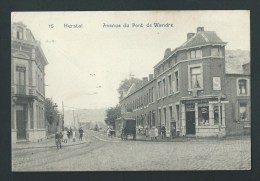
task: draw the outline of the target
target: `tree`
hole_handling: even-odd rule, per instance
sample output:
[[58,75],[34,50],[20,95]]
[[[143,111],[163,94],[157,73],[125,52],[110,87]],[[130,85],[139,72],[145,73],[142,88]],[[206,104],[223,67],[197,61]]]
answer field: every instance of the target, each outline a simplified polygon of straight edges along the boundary
[[45,117],[49,124],[52,125],[57,119],[58,115],[58,111],[56,109],[55,111],[55,107],[54,109],[55,105],[52,100],[53,99],[47,98],[46,97],[44,105],[45,107]]
[[132,85],[133,83],[138,84],[142,82],[142,80],[137,78],[131,77],[133,78],[127,79],[125,79],[121,81],[120,86],[119,84],[118,92],[120,96],[119,95],[119,100],[121,100],[123,98],[124,94],[124,92],[127,92]]
[[111,107],[106,110],[106,114],[105,123],[108,125],[112,125],[114,128],[115,124],[115,120],[119,117],[121,116],[121,110],[120,105],[116,105],[115,107]]

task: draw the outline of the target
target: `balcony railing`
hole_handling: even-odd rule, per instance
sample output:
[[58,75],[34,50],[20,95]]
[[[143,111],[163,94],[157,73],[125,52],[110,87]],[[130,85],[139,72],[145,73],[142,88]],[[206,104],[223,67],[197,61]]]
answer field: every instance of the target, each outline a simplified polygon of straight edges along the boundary
[[16,85],[17,94],[24,95],[26,94],[26,86],[24,85]]

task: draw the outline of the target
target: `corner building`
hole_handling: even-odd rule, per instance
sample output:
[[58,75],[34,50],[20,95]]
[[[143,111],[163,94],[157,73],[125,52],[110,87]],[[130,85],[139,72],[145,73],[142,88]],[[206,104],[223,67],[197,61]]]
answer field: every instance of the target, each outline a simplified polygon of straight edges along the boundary
[[12,142],[14,143],[24,141],[38,141],[46,137],[46,129],[44,111],[45,89],[45,67],[48,63],[44,54],[41,48],[40,43],[34,37],[31,31],[24,24],[20,23],[13,23],[11,27],[11,98],[12,107],[11,108],[11,120]]
[[[240,84],[237,79],[226,74],[225,65],[225,46],[227,43],[222,41],[214,31],[204,31],[204,27],[198,27],[196,33],[188,33],[186,42],[174,50],[168,49],[165,50],[164,58],[154,66],[154,78],[141,86],[133,85],[128,91],[125,97],[121,100],[122,112],[123,117],[129,117],[136,118],[138,126],[144,122],[149,125],[157,126],[160,132],[161,125],[165,125],[168,136],[171,130],[175,131],[174,135],[183,136],[193,136],[200,137],[223,136],[244,133],[245,127],[251,128],[250,115],[245,123],[239,124],[238,121],[234,121],[234,117],[239,117],[241,111],[245,113],[244,109],[247,109],[247,114],[249,114],[250,104],[249,85],[247,85],[247,93],[241,96],[232,96],[232,93],[236,91]],[[149,92],[149,86],[154,88],[153,94],[154,98],[153,102],[145,104],[146,92]],[[250,75],[240,75],[240,79],[249,82]],[[238,97],[239,97],[242,104],[235,106],[233,105],[238,103]],[[230,111],[229,106],[235,107]],[[152,112],[151,120],[149,112]],[[236,112],[236,116],[232,112]]]

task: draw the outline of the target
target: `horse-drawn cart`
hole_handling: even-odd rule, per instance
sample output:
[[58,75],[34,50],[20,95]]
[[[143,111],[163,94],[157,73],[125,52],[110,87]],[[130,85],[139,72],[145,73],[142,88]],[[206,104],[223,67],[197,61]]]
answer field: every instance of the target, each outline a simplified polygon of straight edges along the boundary
[[122,118],[122,127],[121,138],[122,140],[126,140],[128,139],[128,135],[132,135],[133,136],[133,140],[136,140],[136,120],[131,118]]

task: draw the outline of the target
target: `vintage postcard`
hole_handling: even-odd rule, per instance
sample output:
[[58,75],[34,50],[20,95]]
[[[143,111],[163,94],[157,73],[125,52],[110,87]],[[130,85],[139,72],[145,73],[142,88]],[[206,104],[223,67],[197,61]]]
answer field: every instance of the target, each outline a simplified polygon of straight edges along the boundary
[[12,171],[147,171],[208,170],[251,170],[251,126],[250,69],[250,10],[205,10],[193,11],[103,11],[11,12],[11,101]]

